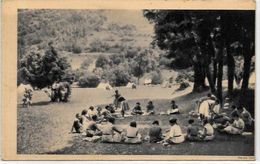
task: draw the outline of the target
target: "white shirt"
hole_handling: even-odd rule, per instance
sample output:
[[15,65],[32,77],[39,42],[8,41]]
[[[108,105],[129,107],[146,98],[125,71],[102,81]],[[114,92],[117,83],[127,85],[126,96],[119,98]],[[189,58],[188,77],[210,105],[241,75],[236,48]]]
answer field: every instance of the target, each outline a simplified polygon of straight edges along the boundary
[[204,127],[206,130],[206,135],[210,136],[214,134],[214,130],[212,126],[208,123],[204,125]]
[[172,126],[170,130],[169,137],[173,138],[176,137],[182,136],[182,132],[180,126],[176,124]]

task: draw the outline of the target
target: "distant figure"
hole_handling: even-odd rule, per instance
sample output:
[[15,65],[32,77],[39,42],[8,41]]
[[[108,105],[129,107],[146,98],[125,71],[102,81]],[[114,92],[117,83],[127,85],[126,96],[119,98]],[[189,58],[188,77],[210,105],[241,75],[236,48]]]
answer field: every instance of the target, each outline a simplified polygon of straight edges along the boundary
[[147,111],[146,109],[146,112],[148,115],[155,114],[153,102],[151,101],[149,101],[147,106],[146,107]]
[[33,90],[25,88],[24,95],[23,94],[24,97],[22,101],[23,101],[23,107],[27,107],[27,108],[31,106],[32,104],[32,94],[33,96],[32,91]]
[[83,125],[81,123],[81,118],[79,113],[77,113],[75,117],[76,117],[76,118],[73,123],[71,131],[72,134],[74,131],[74,129],[76,133],[82,133],[83,131]]
[[120,97],[119,96],[118,101],[121,105],[121,113],[122,117],[125,117],[125,113],[129,111],[130,109],[129,105],[125,98],[124,97]]
[[189,124],[187,130],[187,134],[186,139],[190,141],[196,141],[201,140],[201,138],[199,134],[199,127],[195,125],[194,126],[194,121],[195,120],[192,119],[188,120],[188,122]]
[[129,126],[126,130],[126,133],[124,141],[126,143],[134,144],[138,144],[142,142],[141,136],[139,132],[139,129],[137,127],[137,123],[135,121],[131,121]]
[[102,138],[101,142],[108,143],[117,143],[121,142],[122,138],[122,134],[121,136],[122,130],[118,129],[114,124],[115,123],[115,119],[113,118],[109,118],[108,121],[109,122],[105,124],[102,131]]
[[239,119],[239,115],[236,113],[233,114],[233,119],[234,119],[233,123],[226,127],[226,129],[225,127],[223,131],[229,134],[242,134],[243,131],[245,127],[245,125],[244,121],[240,118]]
[[119,97],[121,97],[121,95],[120,95],[118,90],[115,90],[114,99],[115,110],[117,110],[117,109],[120,105],[120,103],[118,101]]
[[214,139],[214,130],[212,126],[209,122],[208,119],[205,119],[203,122],[204,131],[203,136],[203,140],[205,141],[209,141]]
[[172,100],[171,103],[171,108],[167,110],[167,114],[169,115],[174,114],[180,114],[180,112],[178,106],[174,100]]
[[152,125],[152,126],[149,130],[149,139],[150,143],[155,143],[159,142],[163,140],[162,131],[161,127],[159,125],[159,120],[158,122],[157,120],[153,122]]
[[137,102],[135,107],[133,109],[131,114],[134,115],[142,115],[143,114],[140,104],[140,102]]
[[92,119],[93,120],[89,121],[86,131],[86,137],[100,136],[102,135],[102,131],[98,128],[97,123],[96,123],[98,118],[96,117],[98,116],[94,115],[93,114]]
[[227,96],[224,101],[224,103],[223,110],[226,111],[230,108],[230,100]]
[[170,132],[168,133],[163,141],[163,145],[166,146],[168,146],[170,144],[178,144],[184,142],[184,136],[180,127],[177,122],[177,119],[175,118],[171,118],[169,121],[171,128],[170,127]]

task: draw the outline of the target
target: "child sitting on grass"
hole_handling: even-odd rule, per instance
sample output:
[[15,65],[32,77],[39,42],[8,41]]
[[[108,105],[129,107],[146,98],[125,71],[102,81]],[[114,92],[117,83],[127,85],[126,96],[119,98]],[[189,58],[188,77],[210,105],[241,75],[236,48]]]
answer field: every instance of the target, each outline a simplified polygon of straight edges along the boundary
[[146,106],[147,110],[146,111],[148,115],[155,114],[153,102],[151,101],[149,101],[147,107]]
[[178,108],[178,106],[174,100],[172,100],[171,103],[171,108],[167,110],[167,114],[169,115],[174,114],[180,114],[180,112]]
[[201,140],[199,133],[199,127],[195,125],[194,126],[194,121],[195,120],[192,119],[188,120],[188,122],[189,124],[187,130],[187,134],[186,139],[190,141],[196,141]]
[[83,131],[83,125],[81,123],[81,117],[79,113],[77,113],[75,117],[76,117],[76,118],[73,123],[71,131],[72,134],[74,131],[74,129],[76,133],[82,133]]
[[139,132],[139,129],[137,127],[137,123],[135,121],[131,121],[129,126],[126,130],[126,133],[124,141],[126,143],[134,144],[138,144],[142,142],[141,136]]
[[142,115],[143,114],[140,104],[140,102],[137,102],[135,107],[133,109],[131,114],[134,115]]
[[155,143],[159,142],[163,140],[162,131],[161,127],[159,125],[159,120],[158,122],[157,120],[153,122],[152,125],[152,126],[149,130],[149,139],[150,143]]

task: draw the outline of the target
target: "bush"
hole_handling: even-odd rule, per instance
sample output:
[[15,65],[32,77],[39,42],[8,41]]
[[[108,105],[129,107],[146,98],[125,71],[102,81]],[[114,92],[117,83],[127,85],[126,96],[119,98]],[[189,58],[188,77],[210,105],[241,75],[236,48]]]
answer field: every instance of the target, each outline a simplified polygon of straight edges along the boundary
[[182,81],[184,82],[181,82],[179,87],[178,90],[183,90],[190,86],[190,84],[186,81]]
[[79,85],[81,87],[86,87],[93,88],[97,87],[100,82],[100,80],[96,75],[92,74],[87,74],[89,75],[85,75],[79,78],[78,86]]
[[89,48],[90,46],[90,51],[93,52],[104,52],[108,50],[109,50],[110,46],[105,42],[103,42],[98,39],[94,40],[94,41],[90,43]]
[[73,44],[72,47],[72,52],[78,54],[82,52],[82,48],[79,46],[75,44]]
[[160,66],[169,67],[170,69],[172,61],[169,59],[165,57],[161,57],[159,61],[159,64]]
[[107,70],[106,73],[105,71],[102,77],[108,80],[111,85],[116,86],[124,86],[130,81],[131,77],[128,72],[127,68],[122,66],[122,65],[119,66],[111,70]]
[[109,64],[110,61],[108,56],[102,55],[101,55],[97,58],[96,63],[96,67],[104,68],[105,66]]
[[162,82],[162,76],[160,72],[159,71],[155,71],[151,73],[151,76],[152,84],[157,85],[157,84],[161,84]]

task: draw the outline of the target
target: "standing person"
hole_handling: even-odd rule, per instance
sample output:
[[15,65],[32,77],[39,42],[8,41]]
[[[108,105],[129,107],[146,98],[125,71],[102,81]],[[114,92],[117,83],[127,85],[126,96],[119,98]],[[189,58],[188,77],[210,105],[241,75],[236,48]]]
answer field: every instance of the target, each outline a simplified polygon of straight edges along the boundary
[[134,107],[132,111],[132,115],[142,115],[143,114],[140,104],[140,102],[137,102],[135,107]]
[[161,127],[159,125],[159,121],[155,120],[152,124],[152,126],[149,130],[149,139],[150,143],[155,143],[159,142],[163,140],[162,131]]
[[174,100],[172,100],[171,103],[171,108],[167,110],[167,114],[169,115],[174,114],[180,114],[180,112],[178,106]]
[[115,90],[114,99],[115,97],[114,101],[115,109],[116,111],[117,109],[120,105],[120,103],[118,101],[119,97],[121,97],[121,95],[120,95],[118,90]]
[[118,100],[120,104],[121,102],[121,113],[122,117],[125,117],[125,113],[129,111],[130,110],[129,105],[124,97],[119,97]]
[[76,117],[76,118],[73,123],[71,130],[71,133],[75,132],[74,131],[74,129],[76,133],[82,133],[83,131],[83,125],[81,123],[81,118],[79,113],[77,113],[75,117]]
[[146,111],[148,115],[155,114],[153,102],[151,101],[149,101],[147,106],[146,107],[147,110]]
[[184,142],[184,136],[180,127],[177,122],[177,119],[175,118],[171,118],[169,121],[170,127],[171,125],[170,131],[165,138],[163,142],[163,145],[166,146],[170,144],[178,144]]
[[126,130],[125,140],[124,141],[125,143],[138,144],[142,142],[141,136],[139,132],[139,129],[137,127],[137,123],[135,121],[131,121],[129,126]]
[[121,136],[122,130],[117,128],[114,124],[115,123],[115,119],[111,117],[109,119],[108,117],[108,122],[104,125],[102,129],[103,129],[102,132],[102,142],[109,143],[111,143],[115,142],[116,143],[121,142],[122,138],[122,134]]

